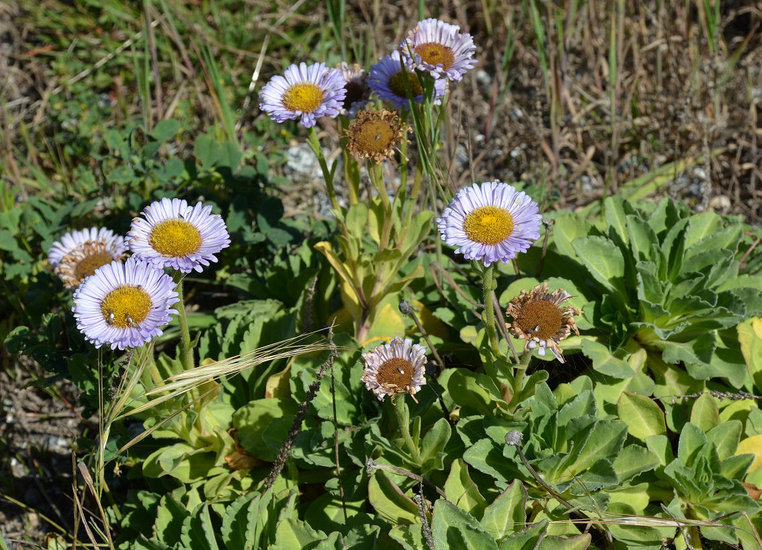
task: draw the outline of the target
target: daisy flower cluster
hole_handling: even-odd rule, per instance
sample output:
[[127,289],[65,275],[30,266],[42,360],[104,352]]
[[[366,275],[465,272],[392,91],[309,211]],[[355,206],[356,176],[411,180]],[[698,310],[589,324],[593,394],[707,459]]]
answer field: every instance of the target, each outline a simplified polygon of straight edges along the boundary
[[273,76],[262,89],[260,95],[260,109],[278,123],[297,119],[306,128],[314,127],[318,118],[343,116],[354,117],[368,102],[371,94],[377,99],[389,103],[398,109],[409,109],[409,98],[418,103],[422,102],[428,89],[435,104],[440,103],[448,88],[448,82],[458,82],[476,63],[474,56],[476,49],[470,34],[460,32],[460,27],[437,19],[426,19],[419,22],[395,51],[381,59],[366,72],[362,67],[342,62],[335,68],[329,68],[323,63],[307,64],[303,62],[290,65],[282,75]]
[[[214,256],[231,243],[222,217],[211,213],[212,206],[199,203],[191,207],[185,200],[164,198],[147,206],[139,217],[134,218],[127,237],[118,236],[108,229],[94,227],[68,233],[50,247],[48,262],[67,288],[74,291],[73,311],[79,331],[98,348],[105,345],[113,349],[125,349],[139,346],[162,334],[161,328],[169,322],[172,314],[179,313],[171,307],[180,300],[173,277],[165,272],[167,268],[183,273],[199,271],[218,259]],[[128,250],[133,254],[123,262]]]

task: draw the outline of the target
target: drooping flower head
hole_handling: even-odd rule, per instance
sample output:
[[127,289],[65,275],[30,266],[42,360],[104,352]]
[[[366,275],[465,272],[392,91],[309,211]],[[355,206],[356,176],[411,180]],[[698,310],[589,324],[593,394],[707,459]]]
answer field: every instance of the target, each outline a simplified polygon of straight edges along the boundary
[[384,159],[391,157],[395,149],[404,138],[408,129],[396,112],[386,110],[374,111],[363,110],[359,112],[347,129],[347,150],[355,157],[368,159],[380,164]]
[[120,350],[139,346],[162,334],[161,327],[168,323],[172,313],[178,312],[170,307],[179,300],[173,279],[162,270],[132,256],[123,263],[113,262],[97,269],[94,274],[86,279],[75,292],[73,310],[78,329],[83,333],[86,339],[98,348],[104,345]]
[[524,290],[508,304],[506,314],[514,319],[513,323],[508,326],[515,338],[526,339],[525,352],[537,348],[539,355],[544,356],[546,349],[550,349],[557,359],[563,364],[564,360],[559,343],[567,337],[572,330],[579,336],[579,331],[573,316],[582,314],[579,309],[569,305],[561,307],[563,303],[572,296],[562,289],[549,292],[547,281],[529,291]]
[[[409,109],[409,104],[405,81],[405,74],[413,98],[416,103],[421,103],[424,98],[424,89],[419,77],[408,63],[403,72],[399,50],[395,50],[370,68],[368,80],[368,85],[379,99],[389,101],[398,108]],[[442,96],[447,92],[447,81],[443,79],[435,79],[434,84],[434,104],[440,104]]]
[[309,128],[315,125],[317,119],[325,116],[334,117],[340,114],[346,94],[345,87],[346,83],[339,70],[327,68],[324,63],[308,65],[303,62],[298,65],[291,65],[285,71],[283,76],[279,75],[273,76],[260,93],[260,109],[265,112],[277,123],[299,119],[304,127]]
[[170,267],[188,274],[193,270],[199,272],[212,261],[217,262],[216,254],[229,245],[230,241],[226,226],[220,215],[211,213],[212,206],[199,203],[191,207],[185,200],[164,198],[147,206],[141,213],[142,217],[134,217],[128,236],[129,246],[136,256],[159,267]]
[[401,393],[408,393],[415,399],[414,395],[418,392],[425,383],[426,348],[418,344],[413,344],[412,339],[395,337],[385,344],[380,345],[369,352],[362,354],[365,364],[364,374],[361,379],[365,384],[367,389],[373,391],[381,402],[386,395],[394,396]]
[[67,289],[73,290],[78,287],[86,277],[93,274],[96,269],[113,261],[122,259],[126,249],[124,237],[118,236],[108,229],[92,227],[87,229],[67,233],[58,241],[53,244],[48,253],[48,261]]
[[542,218],[537,205],[525,192],[517,192],[513,186],[497,181],[491,181],[462,188],[437,221],[439,231],[446,244],[458,247],[455,252],[463,254],[466,259],[482,261],[485,266],[497,261],[507,263],[520,252],[525,252],[540,235],[539,230]]
[[356,63],[351,65],[345,62],[342,62],[336,67],[341,73],[345,83],[344,87],[346,92],[342,107],[342,112],[348,116],[353,116],[369,102],[370,90],[367,81],[368,74],[363,67]]
[[460,32],[459,26],[446,23],[438,19],[430,18],[418,22],[417,26],[409,33],[406,39],[400,46],[400,50],[405,58],[416,67],[428,72],[436,78],[444,77],[453,81],[460,81],[465,73],[476,65],[476,61],[473,57],[476,49],[470,34]]

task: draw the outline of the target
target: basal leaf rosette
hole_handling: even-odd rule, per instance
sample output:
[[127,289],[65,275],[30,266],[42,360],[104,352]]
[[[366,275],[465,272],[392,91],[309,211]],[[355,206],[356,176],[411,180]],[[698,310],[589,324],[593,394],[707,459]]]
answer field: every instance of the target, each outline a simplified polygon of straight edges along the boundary
[[53,243],[48,254],[48,261],[67,289],[72,290],[76,289],[85,278],[93,274],[97,268],[112,262],[120,260],[124,257],[126,249],[124,237],[114,234],[111,230],[104,228],[91,227],[86,229],[66,233],[61,239]]
[[179,299],[173,279],[162,270],[132,256],[123,263],[113,262],[99,268],[81,284],[75,293],[73,311],[77,326],[87,340],[99,348],[104,345],[121,350],[140,346],[163,333],[161,328],[170,322],[171,313],[178,313],[172,307]]
[[134,218],[128,236],[129,246],[136,256],[158,267],[168,267],[186,273],[193,271],[201,272],[211,262],[217,262],[216,254],[229,245],[230,241],[226,226],[220,215],[211,213],[212,206],[199,203],[191,207],[185,200],[164,198],[147,206],[141,213],[141,217]]

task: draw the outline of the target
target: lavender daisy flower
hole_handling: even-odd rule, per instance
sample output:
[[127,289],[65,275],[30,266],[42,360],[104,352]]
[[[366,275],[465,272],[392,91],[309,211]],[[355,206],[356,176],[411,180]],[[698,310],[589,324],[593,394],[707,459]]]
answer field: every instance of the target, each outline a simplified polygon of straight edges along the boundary
[[497,181],[492,181],[463,188],[437,220],[439,232],[446,243],[457,247],[456,252],[461,253],[469,260],[480,260],[487,266],[496,261],[507,263],[520,252],[525,252],[540,235],[539,230],[542,218],[537,205],[525,192],[518,192],[510,185]]
[[365,384],[367,389],[373,391],[381,402],[387,394],[393,396],[400,393],[408,393],[415,399],[414,394],[418,392],[426,382],[424,377],[426,360],[426,347],[417,344],[413,344],[411,339],[395,337],[391,339],[389,343],[380,345],[369,352],[362,355],[366,365],[361,379]]
[[81,284],[75,293],[73,310],[78,329],[83,333],[86,339],[98,348],[104,345],[120,350],[139,346],[162,334],[161,327],[170,322],[170,315],[178,312],[170,307],[179,300],[173,279],[162,270],[131,256],[125,263],[113,262],[99,268]]
[[[368,84],[372,91],[382,100],[387,100],[394,104],[397,108],[408,109],[408,100],[402,68],[400,54],[397,50],[388,55],[370,68]],[[406,64],[407,80],[415,103],[422,103],[424,90],[418,75]],[[447,81],[443,79],[435,79],[434,84],[434,104],[440,104],[442,96],[447,92]]]
[[141,214],[145,219],[138,217],[133,219],[128,236],[129,246],[136,256],[159,267],[169,267],[187,273],[195,270],[199,272],[212,261],[217,262],[216,254],[229,245],[230,241],[226,226],[220,215],[211,213],[212,206],[199,203],[192,207],[184,200],[164,198],[147,206]]
[[87,229],[67,233],[58,241],[54,242],[48,253],[48,261],[65,286],[71,290],[77,288],[86,277],[93,274],[96,269],[113,261],[122,259],[126,249],[124,237],[118,236],[108,229],[92,227]]
[[399,47],[408,62],[438,78],[444,77],[453,81],[460,81],[465,73],[476,65],[476,61],[473,57],[476,49],[470,34],[460,32],[459,26],[446,23],[437,19],[431,18],[417,22],[417,26],[409,33],[405,41]]
[[353,117],[368,103],[370,92],[367,82],[368,73],[358,64],[354,64],[350,65],[346,62],[342,62],[336,67],[340,71],[345,82],[345,86],[346,95],[342,107],[342,114]]
[[292,65],[287,68],[283,76],[276,75],[264,86],[260,94],[260,109],[265,112],[277,123],[299,119],[304,127],[309,128],[315,125],[317,119],[324,116],[335,117],[341,112],[346,94],[344,78],[339,70],[327,68],[324,63],[308,65],[303,62],[298,65]]

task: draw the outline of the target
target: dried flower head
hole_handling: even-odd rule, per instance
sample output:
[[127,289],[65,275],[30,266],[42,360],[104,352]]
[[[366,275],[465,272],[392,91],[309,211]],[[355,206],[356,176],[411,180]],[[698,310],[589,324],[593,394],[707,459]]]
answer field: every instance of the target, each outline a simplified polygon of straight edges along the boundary
[[497,261],[507,263],[520,252],[525,252],[540,235],[539,231],[542,218],[535,202],[523,192],[518,192],[510,185],[497,181],[471,185],[462,189],[437,220],[439,231],[443,239],[448,245],[457,246],[456,252],[463,254],[466,259],[482,261],[485,266]]
[[513,335],[517,338],[526,340],[525,351],[537,348],[539,355],[544,356],[546,348],[551,350],[555,356],[560,362],[564,362],[559,343],[570,335],[571,330],[580,335],[573,315],[580,315],[581,311],[577,308],[569,305],[561,306],[571,296],[566,291],[559,289],[549,293],[547,281],[529,291],[524,290],[508,304],[506,313],[515,320],[509,327]]
[[367,389],[373,391],[381,402],[387,394],[392,396],[402,393],[408,393],[415,399],[414,394],[418,392],[425,382],[426,347],[417,344],[413,344],[411,339],[395,337],[391,339],[389,343],[379,345],[371,351],[363,354],[366,365],[362,379]]
[[394,150],[404,137],[408,129],[398,114],[389,110],[371,111],[364,110],[359,112],[348,128],[346,134],[348,140],[347,149],[355,157],[368,159],[378,163],[392,156]]
[[405,41],[400,46],[403,56],[418,68],[428,72],[435,78],[443,77],[455,81],[460,81],[463,75],[475,65],[477,61],[473,58],[476,48],[470,34],[460,32],[459,26],[446,23],[437,19],[431,18],[417,22],[417,26],[409,33]]
[[337,67],[341,74],[345,82],[344,88],[346,93],[343,103],[343,112],[349,116],[355,116],[359,110],[363,108],[368,102],[370,94],[370,89],[367,83],[368,74],[363,67],[356,63],[351,65],[345,62],[341,62]]
[[285,71],[283,76],[277,74],[264,86],[260,94],[260,109],[265,112],[277,123],[299,119],[302,125],[307,128],[314,126],[317,119],[324,116],[335,117],[340,113],[346,95],[345,82],[339,70],[327,68],[324,63],[308,65],[303,63],[291,65]]
[[55,242],[49,251],[48,261],[67,289],[73,290],[77,288],[85,278],[91,275],[100,267],[111,262],[121,260],[124,256],[126,247],[124,238],[115,234],[107,228],[91,228],[67,233],[60,240]]

